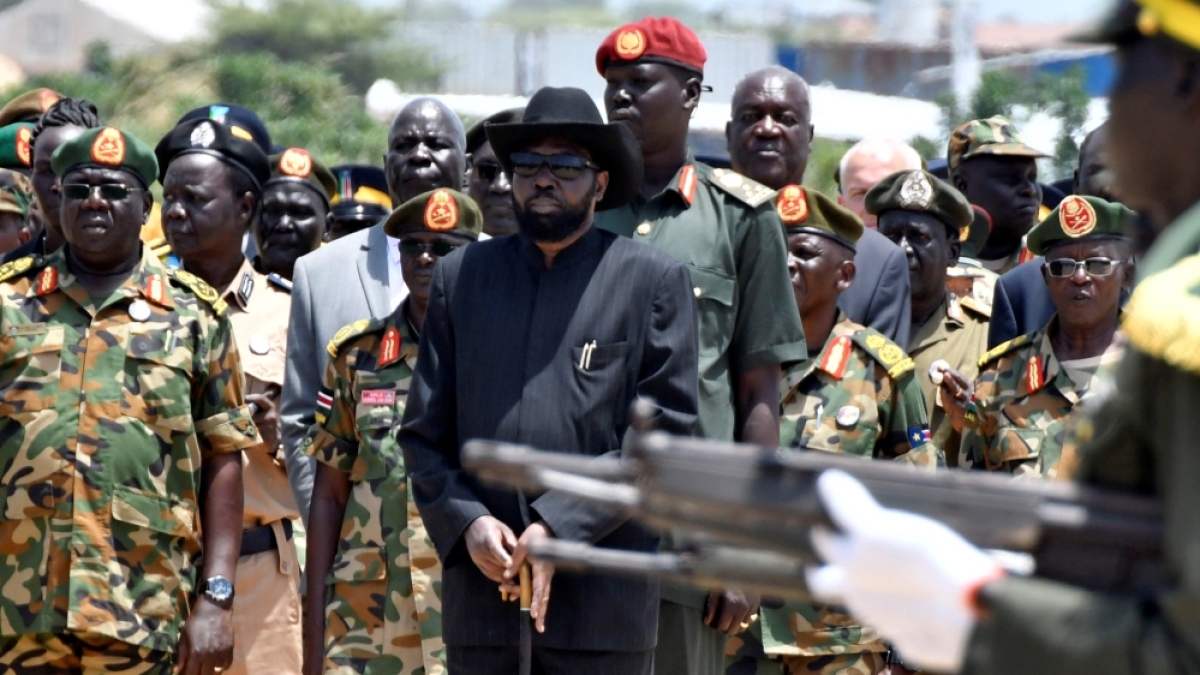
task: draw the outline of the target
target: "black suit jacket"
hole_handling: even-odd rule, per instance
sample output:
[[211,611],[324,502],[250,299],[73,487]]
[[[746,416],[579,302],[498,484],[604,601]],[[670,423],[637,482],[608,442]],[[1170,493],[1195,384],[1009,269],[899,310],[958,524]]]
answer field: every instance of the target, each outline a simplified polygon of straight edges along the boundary
[[[519,624],[516,605],[501,602],[496,583],[483,576],[465,550],[462,533],[478,517],[491,514],[520,534],[528,521],[544,520],[557,537],[606,547],[648,552],[657,550],[658,536],[623,518],[555,493],[529,496],[527,522],[516,492],[484,486],[460,467],[459,455],[463,442],[476,438],[520,442],[541,448],[597,456],[619,454],[627,430],[629,406],[639,396],[653,398],[661,409],[657,427],[672,433],[691,434],[697,418],[698,391],[697,315],[687,266],[651,247],[595,228],[557,256],[552,269],[545,269],[541,252],[524,236],[515,235],[472,244],[440,260],[436,267],[416,367],[399,437],[416,503],[443,563],[443,634],[447,646],[517,645]],[[656,581],[559,573],[553,580],[545,633],[534,635],[535,645],[563,649],[635,651],[654,647],[659,591]]]
[[987,347],[991,349],[1007,341],[1042,328],[1052,319],[1056,311],[1041,271],[1045,259],[1039,256],[1001,275],[995,286]]
[[876,329],[898,344],[908,344],[911,318],[911,300],[907,260],[902,250],[874,229],[866,228],[857,245],[855,260],[857,272],[855,281],[839,300],[839,308],[854,322]]

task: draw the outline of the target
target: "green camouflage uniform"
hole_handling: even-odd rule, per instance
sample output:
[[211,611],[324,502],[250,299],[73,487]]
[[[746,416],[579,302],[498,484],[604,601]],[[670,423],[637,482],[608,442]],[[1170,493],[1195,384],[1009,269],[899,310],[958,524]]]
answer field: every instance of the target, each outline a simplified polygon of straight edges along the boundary
[[[406,322],[403,304],[390,318],[360,321],[339,331],[329,346],[330,358],[317,405],[317,421],[305,442],[306,452],[322,463],[350,475],[351,491],[346,507],[339,548],[327,579],[325,648],[327,672],[386,673],[390,675],[432,675],[445,673],[445,654],[441,626],[441,566],[407,484],[402,451],[393,433],[402,415],[418,351],[418,338]],[[388,349],[399,348],[393,362],[380,353],[390,333],[399,337]],[[394,518],[406,513],[406,522],[387,522],[385,513]]]
[[71,275],[61,250],[45,258],[25,258],[0,266],[0,447],[4,512],[0,527],[0,637],[46,634],[101,636],[151,650],[174,653],[195,585],[200,549],[200,487],[202,462],[216,455],[241,451],[261,442],[244,402],[242,370],[223,302],[212,288],[185,272],[168,270],[144,248],[141,261],[126,282],[100,303]]
[[[895,459],[931,469],[944,465],[942,453],[928,440],[929,426],[922,393],[914,375],[913,363],[903,349],[876,331],[857,324],[842,316],[817,358],[790,368],[781,384],[781,445],[788,447],[856,455],[868,459]],[[760,623],[753,625],[741,644],[730,644],[733,657],[725,675],[780,673],[780,665],[789,673],[821,673],[825,675],[872,675],[881,669],[888,649],[871,628],[861,626],[839,606],[803,603],[788,603],[776,608],[764,606],[760,611]],[[767,662],[764,654],[776,660]]]

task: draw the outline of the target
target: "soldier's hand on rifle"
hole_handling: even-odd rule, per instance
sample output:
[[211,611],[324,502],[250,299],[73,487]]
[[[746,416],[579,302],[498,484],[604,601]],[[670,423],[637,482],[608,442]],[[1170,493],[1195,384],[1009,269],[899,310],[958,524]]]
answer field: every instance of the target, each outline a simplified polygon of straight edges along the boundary
[[761,599],[760,595],[734,589],[711,592],[706,601],[704,623],[709,626],[728,635],[736,635],[746,630],[757,615]]
[[501,584],[505,582],[504,573],[512,561],[511,552],[516,548],[517,540],[512,530],[502,522],[494,517],[485,515],[478,518],[471,523],[464,535],[466,547],[472,560],[487,578]]
[[813,530],[813,545],[827,565],[807,572],[810,591],[821,601],[843,603],[866,625],[872,626],[914,665],[937,672],[959,672],[970,635],[978,618],[977,595],[984,585],[1006,574],[993,559],[941,523],[915,514],[881,507],[860,482],[845,472],[830,470],[818,478],[819,497],[840,533],[821,528]]
[[[973,383],[960,373],[952,368],[943,361],[937,361],[931,368],[930,376],[939,386],[942,405],[955,430],[960,432],[967,426],[974,422],[968,418],[973,412]],[[941,377],[940,382],[934,374],[936,368]]]
[[[529,545],[534,542],[554,538],[554,534],[542,520],[528,526],[519,539],[508,567],[504,573],[505,580],[501,587],[502,594],[514,599],[520,599],[519,569],[527,561]],[[530,616],[534,621],[536,630],[540,633],[544,633],[544,626],[554,568],[552,564],[534,559],[531,563],[532,575],[532,601],[530,605]]]

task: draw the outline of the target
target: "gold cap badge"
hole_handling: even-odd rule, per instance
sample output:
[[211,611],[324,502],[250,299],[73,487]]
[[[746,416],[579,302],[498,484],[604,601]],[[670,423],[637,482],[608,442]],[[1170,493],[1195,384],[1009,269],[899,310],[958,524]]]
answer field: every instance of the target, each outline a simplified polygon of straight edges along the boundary
[[96,136],[91,149],[91,158],[98,164],[117,167],[121,165],[125,157],[126,151],[125,141],[120,131],[112,127],[106,127]]
[[642,55],[646,48],[646,39],[644,33],[640,30],[635,28],[622,31],[617,37],[615,45],[616,54],[623,59],[628,60],[636,59]]
[[279,162],[279,169],[281,174],[298,178],[306,178],[311,175],[313,166],[312,158],[307,151],[299,148],[288,148],[281,156]]
[[24,165],[31,166],[31,146],[30,142],[32,133],[30,128],[23,126],[17,130],[15,141],[15,151],[18,158]]
[[784,224],[791,225],[802,223],[807,219],[809,212],[805,193],[799,186],[789,185],[782,189],[776,203],[776,208]]
[[449,231],[455,228],[458,218],[458,208],[452,196],[446,190],[437,190],[429,198],[424,214],[424,223],[427,229],[435,231]]
[[1097,223],[1097,216],[1093,207],[1084,199],[1078,196],[1073,195],[1068,197],[1061,203],[1059,218],[1063,232],[1069,237],[1078,238],[1086,235],[1094,229]]

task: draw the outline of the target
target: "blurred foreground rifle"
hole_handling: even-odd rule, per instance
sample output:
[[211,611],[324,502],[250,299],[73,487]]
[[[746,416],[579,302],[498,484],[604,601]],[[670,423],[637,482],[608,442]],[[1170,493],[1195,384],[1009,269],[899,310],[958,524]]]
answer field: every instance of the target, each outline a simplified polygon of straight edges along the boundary
[[597,548],[575,542],[549,541],[532,553],[565,569],[657,577],[707,587],[734,586],[782,597],[805,598],[803,569],[817,560],[810,544],[811,527],[832,527],[817,494],[816,480],[823,471],[838,468],[860,479],[882,505],[938,519],[981,548],[1027,554],[1034,560],[1033,575],[1100,591],[1136,591],[1152,589],[1165,583],[1162,555],[1162,510],[1155,499],[1065,482],[1015,480],[1009,476],[963,471],[929,471],[896,462],[876,461],[823,452],[771,448],[682,437],[649,431],[635,434],[623,460],[540,451],[523,445],[473,440],[464,445],[463,465],[486,482],[532,492],[554,490],[619,512],[661,531],[693,533],[683,553],[650,554]]

